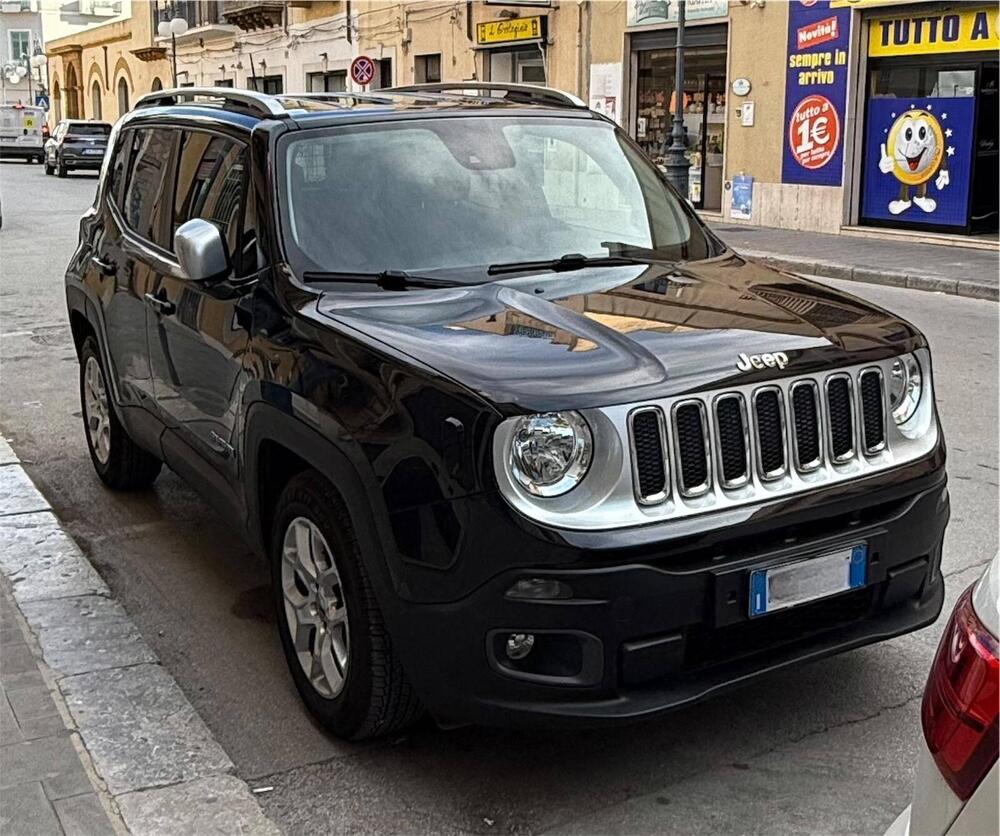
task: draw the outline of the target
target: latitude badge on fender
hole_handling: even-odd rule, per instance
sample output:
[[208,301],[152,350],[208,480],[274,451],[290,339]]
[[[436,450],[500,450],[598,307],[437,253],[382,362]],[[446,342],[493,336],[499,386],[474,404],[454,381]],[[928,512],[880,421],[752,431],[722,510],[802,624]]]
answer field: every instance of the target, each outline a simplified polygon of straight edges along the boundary
[[790,360],[784,352],[778,352],[749,355],[741,352],[738,355],[736,363],[737,368],[742,371],[749,371],[752,369],[775,368],[784,369]]

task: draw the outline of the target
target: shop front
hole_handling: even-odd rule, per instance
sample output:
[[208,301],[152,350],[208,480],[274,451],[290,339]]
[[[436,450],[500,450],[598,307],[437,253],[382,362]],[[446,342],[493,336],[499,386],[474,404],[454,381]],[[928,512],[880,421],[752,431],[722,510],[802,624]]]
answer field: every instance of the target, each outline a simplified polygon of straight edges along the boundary
[[[724,21],[729,10],[726,1],[703,0],[687,4],[688,24],[685,29],[683,109],[690,165],[687,196],[696,208],[712,211],[721,210],[723,189],[723,159],[726,137],[727,69],[728,63],[728,23]],[[676,2],[647,2],[631,0],[628,11],[628,42],[633,95],[629,124],[633,137],[651,159],[662,167],[670,144],[676,91]]]
[[482,56],[483,80],[493,82],[520,83],[545,85],[547,81],[546,47],[548,17],[543,15],[479,22],[476,28],[476,45]]
[[990,234],[998,230],[998,55],[998,7],[971,3],[925,4],[876,10],[864,16],[862,37],[867,44],[867,58],[864,70],[864,119],[861,167],[860,222],[865,225],[968,234]]

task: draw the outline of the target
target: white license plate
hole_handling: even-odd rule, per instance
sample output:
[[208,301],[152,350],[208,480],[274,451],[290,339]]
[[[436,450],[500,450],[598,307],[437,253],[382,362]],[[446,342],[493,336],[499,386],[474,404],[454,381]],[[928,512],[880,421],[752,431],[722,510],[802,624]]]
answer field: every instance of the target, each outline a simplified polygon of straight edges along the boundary
[[862,544],[818,556],[750,572],[749,615],[755,617],[864,586],[866,582],[867,556],[867,546]]
[[82,153],[85,155],[103,155],[105,150],[101,149],[84,149]]

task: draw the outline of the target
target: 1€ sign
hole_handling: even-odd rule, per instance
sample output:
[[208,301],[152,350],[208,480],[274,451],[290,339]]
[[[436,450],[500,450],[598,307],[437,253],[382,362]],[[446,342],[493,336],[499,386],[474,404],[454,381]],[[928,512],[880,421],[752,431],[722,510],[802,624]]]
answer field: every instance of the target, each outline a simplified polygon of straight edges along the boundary
[[840,138],[840,129],[839,118],[835,107],[825,96],[814,94],[806,97],[796,106],[789,121],[788,142],[796,162],[804,168],[813,170],[821,168],[831,160],[837,149]]

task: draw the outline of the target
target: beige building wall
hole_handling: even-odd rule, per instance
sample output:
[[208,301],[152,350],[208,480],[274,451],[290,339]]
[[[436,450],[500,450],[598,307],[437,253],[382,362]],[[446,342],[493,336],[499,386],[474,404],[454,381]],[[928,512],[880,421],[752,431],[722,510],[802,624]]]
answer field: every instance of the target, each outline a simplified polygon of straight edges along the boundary
[[356,43],[348,38],[347,0],[327,1],[292,0],[286,4],[285,13],[273,16],[273,25],[266,28],[244,29],[224,17],[226,10],[239,5],[223,3],[219,22],[189,30],[178,41],[178,79],[180,83],[198,86],[215,86],[221,83],[231,83],[240,88],[251,88],[254,76],[281,75],[285,92],[302,92],[308,89],[308,74],[347,70],[353,57],[357,54]]
[[[843,187],[781,184],[782,155],[786,143],[784,110],[788,21],[788,8],[786,3],[767,3],[761,8],[730,1],[730,38],[728,79],[730,91],[727,101],[727,145],[725,156],[724,176],[728,181],[736,174],[745,173],[754,176],[753,212],[751,221],[732,221],[738,223],[837,233],[842,223]],[[754,101],[754,126],[741,127],[738,106],[744,100]],[[730,83],[736,78],[748,78],[753,86],[750,94],[743,98],[733,96]],[[730,190],[723,192],[723,215],[729,222]]]
[[[376,59],[393,58],[394,84],[414,84],[416,57],[440,53],[442,81],[486,80],[490,50],[477,43],[477,24],[517,17],[547,17],[547,40],[545,58],[547,84],[583,96],[587,94],[593,44],[606,59],[620,62],[625,20],[625,4],[616,0],[567,0],[544,7],[487,4],[479,0],[471,4],[441,2],[437,0],[403,0],[394,4],[381,0],[356,0],[353,5],[359,52]],[[502,44],[495,48],[500,50],[515,44]]]
[[[89,28],[46,42],[46,53],[49,60],[50,88],[54,100],[48,116],[52,124],[62,118],[102,119],[113,122],[132,106],[138,97],[151,91],[157,82],[164,87],[170,86],[170,66],[165,50],[153,48],[152,14],[148,3],[138,0],[132,0],[127,17]],[[119,93],[127,106],[119,107]]]
[[[474,14],[473,39],[475,39],[475,24],[500,20],[509,17],[528,17],[539,16],[547,18],[547,42],[545,50],[546,85],[579,95],[585,95],[589,70],[589,39],[587,33],[591,30],[595,3],[591,2],[558,2],[549,7],[507,6],[477,2],[473,4]],[[483,79],[487,78],[487,65],[491,48],[476,48],[478,78]]]
[[625,1],[607,0],[596,0],[592,4],[592,17],[590,29],[590,55],[592,63],[610,63],[624,61],[625,33],[627,21],[627,5]]
[[424,0],[390,3],[383,0],[357,0],[353,3],[359,53],[377,60],[392,59],[393,85],[412,84],[415,78],[415,61],[418,56],[440,54],[442,81],[468,80],[475,77],[476,61],[469,36],[469,10],[465,3],[445,3],[433,0]]

